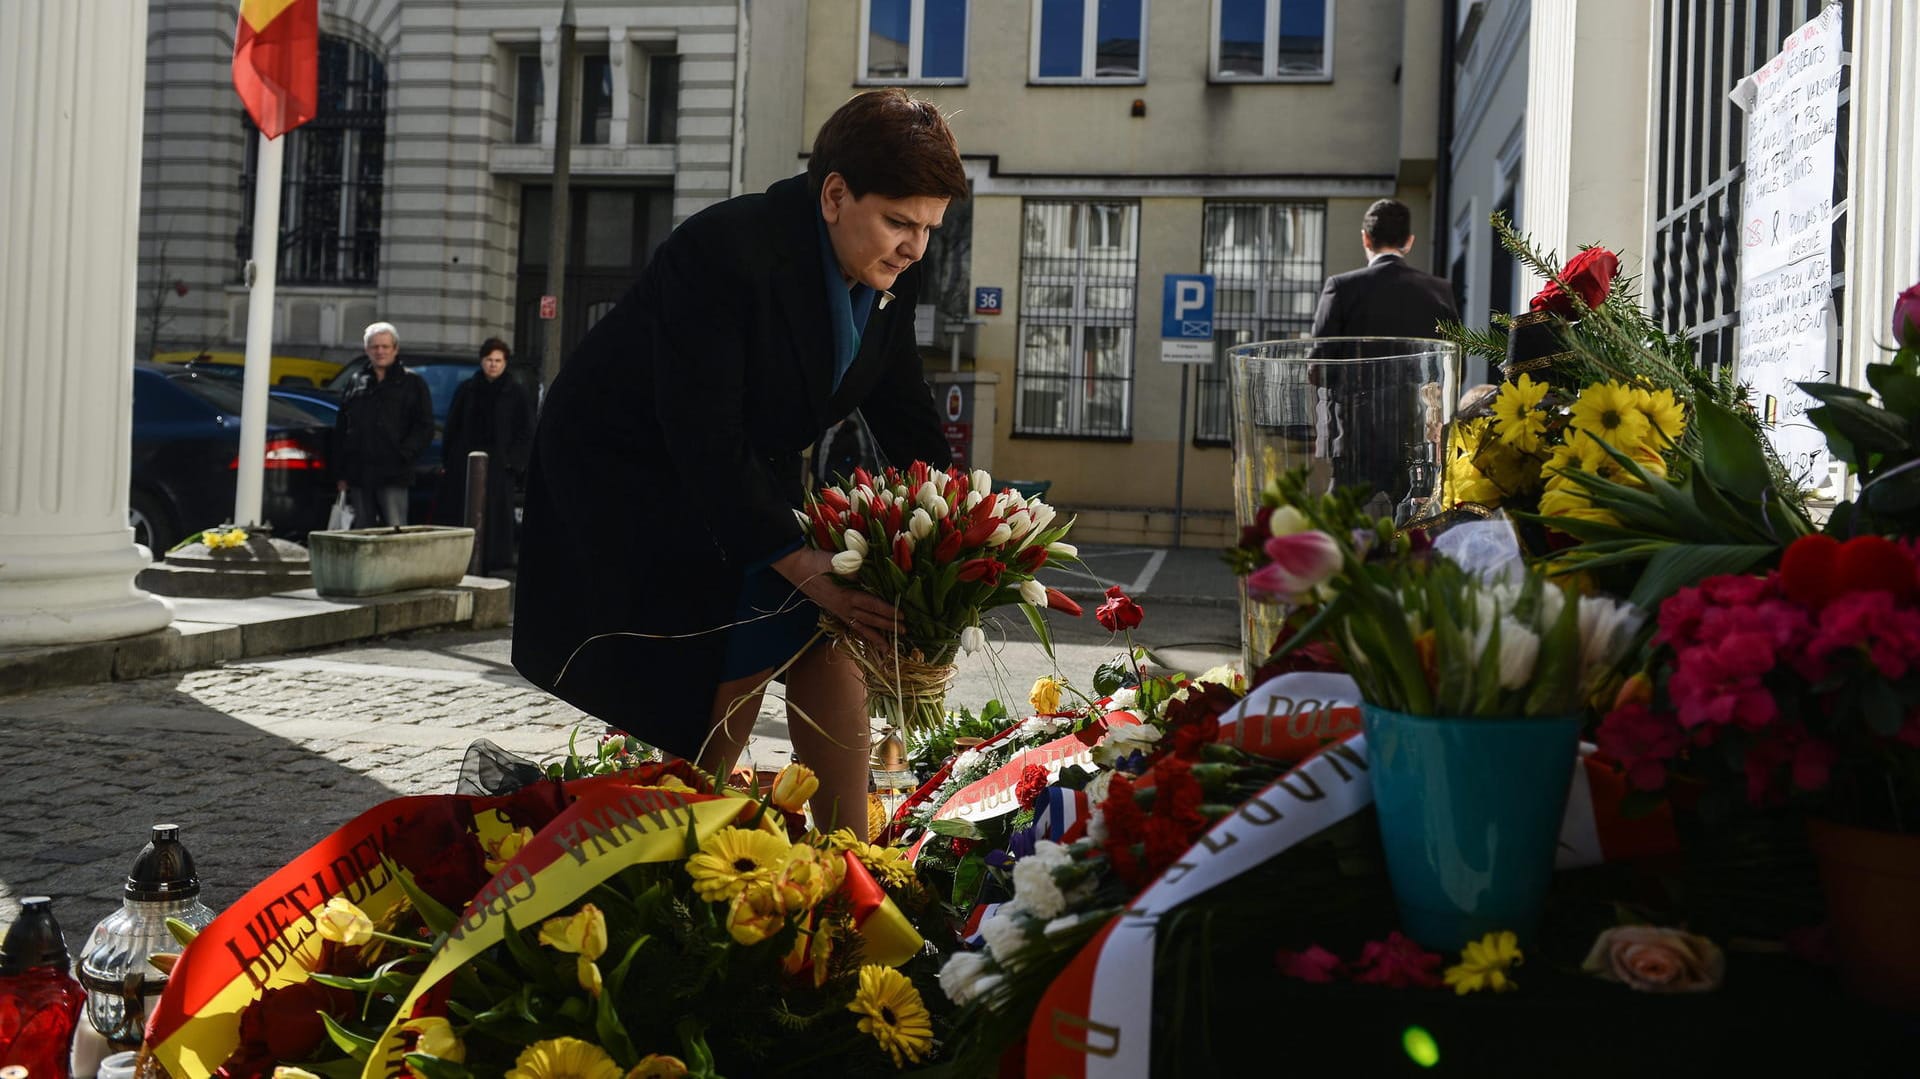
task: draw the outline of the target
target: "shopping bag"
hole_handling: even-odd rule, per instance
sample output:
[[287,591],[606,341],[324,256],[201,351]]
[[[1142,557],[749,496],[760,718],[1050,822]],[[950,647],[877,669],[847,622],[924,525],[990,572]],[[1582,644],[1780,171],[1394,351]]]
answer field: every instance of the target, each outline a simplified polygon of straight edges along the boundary
[[328,530],[347,530],[353,527],[354,512],[348,500],[347,491],[339,491],[330,511],[327,526]]

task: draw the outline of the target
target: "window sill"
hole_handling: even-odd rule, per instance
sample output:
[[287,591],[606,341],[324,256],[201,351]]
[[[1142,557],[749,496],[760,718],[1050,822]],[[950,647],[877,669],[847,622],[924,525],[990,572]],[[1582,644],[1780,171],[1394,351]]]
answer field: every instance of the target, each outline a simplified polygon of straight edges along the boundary
[[1105,77],[1045,78],[1030,75],[1027,85],[1031,87],[1072,86],[1140,86],[1148,84],[1145,76],[1133,77]]
[[852,85],[858,87],[915,86],[946,87],[964,87],[969,84],[966,76],[954,77],[924,78],[857,78]]
[[1132,443],[1133,437],[1130,433],[1109,435],[1055,432],[1027,431],[1013,430],[1010,437],[1014,439],[1027,439],[1039,441],[1077,441],[1111,443]]
[[1331,84],[1334,80],[1332,74],[1277,76],[1224,76],[1215,74],[1209,76],[1208,83],[1213,85],[1268,84]]

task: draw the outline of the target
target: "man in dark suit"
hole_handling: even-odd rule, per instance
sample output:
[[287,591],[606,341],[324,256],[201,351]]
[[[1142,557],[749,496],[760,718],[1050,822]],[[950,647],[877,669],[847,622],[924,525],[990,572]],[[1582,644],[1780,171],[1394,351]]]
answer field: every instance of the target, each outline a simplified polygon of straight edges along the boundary
[[1446,280],[1413,267],[1405,261],[1414,244],[1409,208],[1397,200],[1384,199],[1374,202],[1363,219],[1361,242],[1369,261],[1366,267],[1328,278],[1319,299],[1312,330],[1313,337],[1362,336],[1436,338],[1439,322],[1458,320],[1452,288]]
[[[1372,487],[1376,493],[1369,509],[1383,513],[1430,484],[1433,455],[1427,448],[1426,425],[1405,393],[1400,377],[1361,365],[1329,362],[1323,371],[1309,372],[1319,387],[1315,411],[1316,454],[1332,463],[1332,480],[1336,485]],[[1361,242],[1369,260],[1366,267],[1328,278],[1319,299],[1312,330],[1312,337],[1438,338],[1438,323],[1459,319],[1449,282],[1406,263],[1415,240],[1408,208],[1396,199],[1381,199],[1372,204],[1363,219]],[[1354,343],[1315,350],[1331,361],[1404,354],[1405,347]]]

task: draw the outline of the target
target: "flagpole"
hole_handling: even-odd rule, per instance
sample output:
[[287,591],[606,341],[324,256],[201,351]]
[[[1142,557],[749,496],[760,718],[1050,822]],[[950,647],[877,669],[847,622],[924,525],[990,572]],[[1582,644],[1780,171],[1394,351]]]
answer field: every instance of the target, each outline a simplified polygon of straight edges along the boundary
[[271,376],[271,355],[284,145],[285,137],[269,139],[262,131],[259,136],[252,235],[252,254],[246,274],[249,296],[237,480],[233,524],[247,526],[261,524],[266,424]]

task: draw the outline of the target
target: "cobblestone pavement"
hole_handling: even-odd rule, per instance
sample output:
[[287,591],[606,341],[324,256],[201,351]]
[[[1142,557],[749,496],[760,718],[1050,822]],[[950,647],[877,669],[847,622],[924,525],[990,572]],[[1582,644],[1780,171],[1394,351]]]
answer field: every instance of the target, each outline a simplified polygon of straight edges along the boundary
[[[21,896],[49,894],[76,957],[92,925],[118,905],[120,885],[154,823],[177,822],[203,882],[203,900],[218,911],[329,832],[386,798],[451,791],[466,747],[480,737],[534,760],[557,760],[576,728],[589,740],[603,728],[590,718],[523,681],[508,663],[508,631],[433,633],[132,681],[57,689],[0,700],[0,759],[8,768],[0,793],[0,926],[13,922]],[[1033,679],[1055,668],[1023,624],[1008,628],[995,656],[966,657],[949,703],[977,708],[992,696],[1022,702]],[[1194,671],[1232,657],[1235,615],[1222,609],[1167,605],[1150,615],[1158,631],[1147,642],[1166,647],[1170,660]],[[1120,645],[1093,624],[1089,617],[1057,627],[1057,667],[1083,685],[1095,665],[1115,654]],[[783,705],[769,699],[748,752],[755,764],[782,764],[790,753]],[[668,692],[665,684],[637,692]]]

